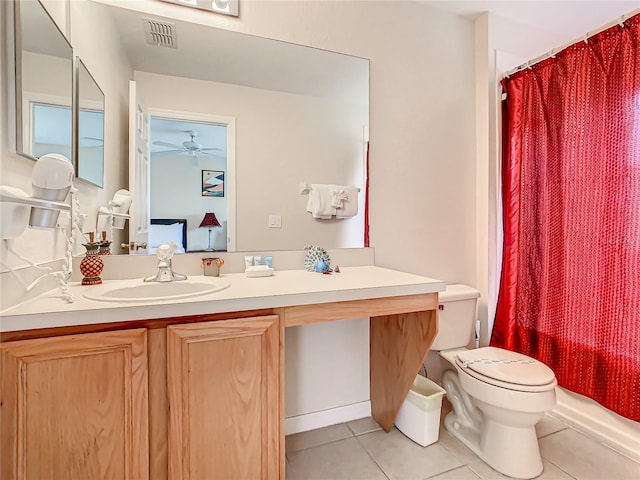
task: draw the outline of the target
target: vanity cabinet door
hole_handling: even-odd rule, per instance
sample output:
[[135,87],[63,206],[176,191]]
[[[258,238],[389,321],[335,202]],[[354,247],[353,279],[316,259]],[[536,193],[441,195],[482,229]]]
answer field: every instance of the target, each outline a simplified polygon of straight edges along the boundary
[[273,480],[280,477],[280,384],[279,317],[274,315],[171,326],[167,328],[167,358],[168,392],[170,406],[169,425],[169,479],[182,480],[193,479]]
[[2,358],[1,405],[2,479],[15,479],[148,479],[148,421],[147,338],[145,329],[102,332],[9,342],[0,345]]

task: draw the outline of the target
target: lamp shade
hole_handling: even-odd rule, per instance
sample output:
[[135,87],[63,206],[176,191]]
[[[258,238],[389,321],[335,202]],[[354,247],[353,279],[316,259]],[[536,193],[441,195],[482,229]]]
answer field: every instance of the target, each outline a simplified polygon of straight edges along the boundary
[[221,227],[221,225],[216,217],[215,213],[211,212],[207,212],[209,213],[205,213],[204,217],[201,222],[199,226],[199,228]]

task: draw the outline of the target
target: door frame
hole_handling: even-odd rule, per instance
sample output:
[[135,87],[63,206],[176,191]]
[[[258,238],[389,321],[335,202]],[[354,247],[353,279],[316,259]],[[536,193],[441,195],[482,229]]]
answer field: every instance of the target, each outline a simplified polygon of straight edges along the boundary
[[189,112],[157,108],[147,106],[147,113],[150,118],[158,118],[208,123],[218,124],[226,126],[227,136],[226,140],[227,144],[227,163],[225,175],[225,194],[227,202],[227,252],[236,252],[236,121],[235,117],[224,116],[220,115]]

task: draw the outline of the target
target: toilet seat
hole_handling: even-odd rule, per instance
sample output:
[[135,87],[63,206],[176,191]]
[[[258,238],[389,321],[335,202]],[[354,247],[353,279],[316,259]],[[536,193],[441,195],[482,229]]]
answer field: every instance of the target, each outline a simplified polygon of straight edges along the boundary
[[549,367],[535,359],[519,353],[493,347],[484,347],[478,349],[457,351],[455,355],[455,361],[460,371],[486,383],[499,387],[522,392],[540,392],[549,390],[555,387],[557,383],[554,373]]

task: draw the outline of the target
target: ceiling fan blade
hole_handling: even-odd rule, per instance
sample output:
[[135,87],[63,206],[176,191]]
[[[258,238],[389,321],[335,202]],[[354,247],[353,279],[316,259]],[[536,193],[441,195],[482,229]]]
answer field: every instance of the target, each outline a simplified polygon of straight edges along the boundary
[[154,145],[163,146],[175,149],[182,150],[183,150],[183,146],[169,143],[161,141],[155,141],[151,144]]
[[149,152],[151,156],[159,156],[178,155],[184,153],[184,150],[166,150],[164,151]]
[[204,148],[200,149],[200,151],[222,151],[222,149],[218,148]]
[[206,156],[207,158],[218,159],[222,161],[226,161],[226,158],[218,155],[213,154],[206,152],[200,152],[198,155]]

